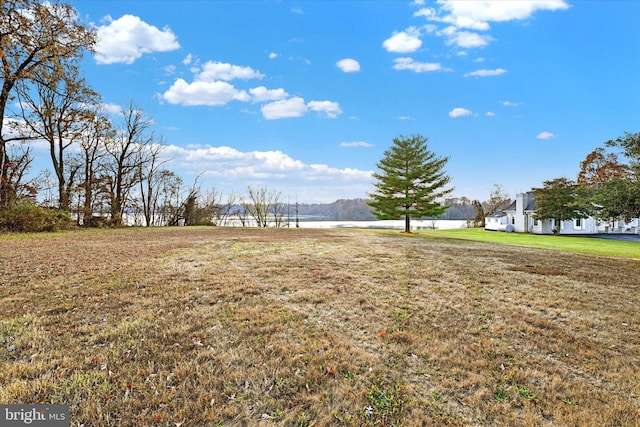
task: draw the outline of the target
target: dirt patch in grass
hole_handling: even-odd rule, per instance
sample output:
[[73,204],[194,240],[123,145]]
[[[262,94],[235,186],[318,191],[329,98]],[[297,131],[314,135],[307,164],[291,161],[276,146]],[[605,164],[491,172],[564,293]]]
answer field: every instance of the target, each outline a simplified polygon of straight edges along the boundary
[[70,233],[65,235],[0,239],[0,403],[63,403],[71,405],[71,425],[302,425],[515,425],[633,426],[640,417],[640,323],[639,261],[442,239],[423,239],[354,230],[183,228]]

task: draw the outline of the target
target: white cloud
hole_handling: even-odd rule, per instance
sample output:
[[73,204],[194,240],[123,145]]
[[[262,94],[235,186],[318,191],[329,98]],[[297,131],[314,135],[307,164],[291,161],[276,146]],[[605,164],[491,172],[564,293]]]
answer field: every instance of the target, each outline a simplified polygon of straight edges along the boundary
[[479,77],[498,76],[503,74],[507,72],[507,70],[500,68],[491,70],[487,69],[482,69],[471,72],[464,74],[464,77]]
[[538,139],[542,139],[544,140],[556,138],[557,136],[556,134],[546,131],[542,131],[544,132],[539,133],[536,138]]
[[294,97],[288,99],[280,100],[266,104],[261,107],[261,111],[265,119],[270,120],[301,117],[305,115],[309,110],[318,112],[323,114],[330,118],[336,118],[342,111],[337,102],[329,101],[311,101],[305,104],[304,98]]
[[253,102],[263,102],[279,100],[287,98],[289,96],[287,92],[282,88],[274,89],[268,89],[264,86],[260,86],[255,88],[249,89],[249,93],[253,96]]
[[261,79],[265,76],[258,71],[252,69],[251,67],[234,65],[232,64],[213,61],[209,61],[204,64],[194,80],[201,81],[206,81],[210,82],[218,80],[228,81],[236,79],[242,79],[246,80],[251,79]]
[[271,52],[269,55],[269,59],[274,59],[280,56],[278,55],[280,54],[274,53],[276,52]]
[[322,113],[330,118],[334,118],[342,112],[337,102],[327,101],[311,101],[307,105],[302,97],[289,98],[289,94],[282,88],[269,89],[264,86],[260,86],[245,90],[238,89],[228,81],[239,79],[245,80],[254,79],[262,79],[265,75],[250,67],[214,61],[208,61],[200,67],[193,67],[194,81],[190,83],[179,77],[164,94],[160,95],[160,99],[173,104],[188,106],[221,106],[233,101],[265,103],[260,109],[264,117],[269,120],[286,118],[301,117],[310,110]]
[[104,103],[100,105],[104,112],[110,115],[121,115],[123,107],[117,104],[109,103]]
[[131,64],[145,53],[173,51],[179,48],[180,46],[174,33],[167,27],[161,30],[142,21],[139,17],[127,14],[116,20],[108,19],[108,25],[98,26],[96,30],[98,41],[95,48],[95,59],[98,64],[105,64],[120,63]]
[[169,103],[187,106],[205,105],[210,106],[219,106],[224,105],[234,100],[246,102],[252,98],[244,91],[238,90],[232,85],[226,82],[220,81],[209,82],[203,81],[197,81],[189,83],[180,78],[176,80],[173,85],[160,97]]
[[457,107],[448,113],[450,117],[455,118],[461,117],[468,116],[473,114],[473,112],[467,109],[459,107]]
[[372,171],[366,171],[350,168],[339,169],[331,167],[325,164],[313,164],[309,165],[310,169],[306,175],[307,179],[313,180],[324,179],[331,179],[338,177],[348,180],[357,179],[371,179],[372,175]]
[[494,40],[491,36],[487,35],[483,35],[466,31],[455,31],[449,35],[448,40],[448,44],[454,44],[462,48],[474,48],[483,47],[489,44],[489,42]]
[[428,7],[430,8],[422,8],[418,10],[418,11],[414,13],[414,17],[424,17],[428,19],[436,19],[437,17],[437,11],[433,8]]
[[351,58],[346,58],[337,62],[336,64],[342,71],[346,73],[353,72],[359,72],[360,70],[360,65],[358,61]]
[[282,89],[269,90],[262,86],[249,90],[250,94],[243,90],[238,89],[227,81],[238,79],[262,79],[264,75],[248,66],[240,66],[222,62],[208,61],[200,67],[193,67],[194,81],[189,84],[182,78],[177,79],[165,93],[160,98],[172,104],[188,106],[204,105],[209,106],[221,106],[235,100],[245,102],[252,100],[256,102],[261,102],[284,98],[289,95]]
[[414,26],[404,31],[396,32],[388,39],[383,42],[383,46],[388,52],[401,53],[407,53],[414,52],[420,48],[422,44],[422,42],[419,37],[419,32]]
[[339,147],[362,147],[369,148],[374,146],[373,144],[363,141],[358,141],[354,142],[342,142]]
[[307,105],[310,110],[325,114],[328,118],[336,118],[342,111],[339,106],[338,102],[328,101],[310,101]]
[[503,101],[500,103],[504,106],[511,107],[516,107],[522,105],[522,103],[520,103],[509,101]]
[[514,1],[476,0],[472,1],[438,0],[439,9],[429,8],[421,8],[413,15],[423,17],[429,21],[442,23],[449,26],[438,34],[448,37],[448,44],[454,44],[463,48],[483,47],[494,40],[492,37],[465,30],[480,31],[489,31],[492,23],[527,19],[531,17],[538,11],[551,11],[568,9],[570,5],[564,0],[538,0]]
[[182,59],[182,64],[185,65],[190,65],[192,63],[193,59],[193,58],[192,54],[187,54],[183,60]]
[[395,65],[392,67],[397,70],[409,70],[413,71],[417,73],[426,72],[437,71],[442,70],[441,64],[437,63],[433,63],[415,62],[412,58],[406,57],[394,59]]
[[167,167],[180,171],[185,175],[200,176],[202,181],[211,180],[211,185],[220,191],[244,193],[248,185],[259,186],[276,189],[284,194],[295,195],[306,202],[323,201],[332,201],[339,197],[349,198],[364,194],[370,189],[373,171],[362,170],[351,168],[336,168],[326,164],[307,164],[280,151],[259,151],[243,152],[229,146],[192,146],[188,147],[168,145],[162,153],[168,160]]
[[227,146],[214,147],[210,146],[202,147],[184,147],[169,145],[162,155],[170,156],[173,162],[177,163],[178,168],[190,167],[195,170],[210,170],[209,174],[228,178],[243,177],[249,179],[268,176],[276,176],[283,171],[292,172],[302,170],[305,166],[302,162],[293,159],[280,151],[263,151],[243,152]]
[[495,113],[491,111],[487,111],[485,115],[489,117],[491,117],[495,116]]
[[296,97],[277,101],[263,105],[261,108],[263,115],[267,120],[271,120],[287,118],[302,117],[308,110],[303,98]]
[[490,28],[490,22],[502,22],[514,20],[522,20],[530,18],[537,10],[564,10],[570,8],[565,0],[539,0],[517,1],[493,1],[489,0],[473,1],[440,0],[439,3],[441,7],[440,12],[445,15],[439,19],[460,28],[466,28],[485,31]]

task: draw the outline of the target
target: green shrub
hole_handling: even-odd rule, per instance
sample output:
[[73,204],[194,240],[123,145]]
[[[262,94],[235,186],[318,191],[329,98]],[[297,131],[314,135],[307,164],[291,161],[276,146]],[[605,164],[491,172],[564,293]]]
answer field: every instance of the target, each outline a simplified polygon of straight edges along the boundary
[[55,231],[68,228],[72,225],[69,213],[53,209],[49,209],[27,203],[23,203],[0,212],[0,230],[16,232],[34,232]]

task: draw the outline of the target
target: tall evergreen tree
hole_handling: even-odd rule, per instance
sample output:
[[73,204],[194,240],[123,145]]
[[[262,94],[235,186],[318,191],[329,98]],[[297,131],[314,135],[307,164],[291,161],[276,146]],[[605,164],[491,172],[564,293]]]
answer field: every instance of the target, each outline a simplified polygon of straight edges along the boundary
[[380,172],[373,175],[377,180],[375,192],[368,195],[372,199],[367,202],[374,210],[374,214],[379,220],[405,218],[405,227],[404,232],[410,233],[410,218],[433,217],[439,216],[449,208],[438,201],[452,192],[453,188],[444,188],[449,184],[450,178],[443,170],[449,158],[438,156],[427,148],[428,138],[418,134],[409,137],[401,135],[393,139],[393,144],[384,154],[384,158],[378,162],[377,166]]

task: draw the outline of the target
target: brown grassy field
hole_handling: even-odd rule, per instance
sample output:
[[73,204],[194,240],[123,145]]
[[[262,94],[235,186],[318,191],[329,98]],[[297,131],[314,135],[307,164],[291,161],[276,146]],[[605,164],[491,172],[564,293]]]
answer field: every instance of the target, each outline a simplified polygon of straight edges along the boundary
[[0,403],[69,403],[73,426],[200,426],[233,425],[471,426],[478,425],[548,426],[640,426],[640,261],[438,238],[353,230],[182,228],[79,232],[52,235],[0,237]]

